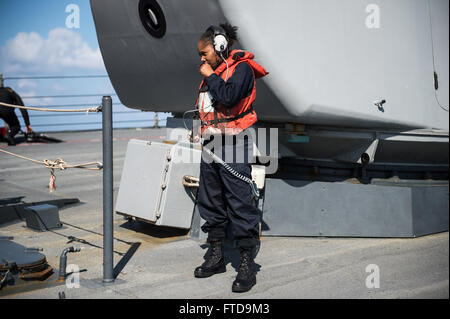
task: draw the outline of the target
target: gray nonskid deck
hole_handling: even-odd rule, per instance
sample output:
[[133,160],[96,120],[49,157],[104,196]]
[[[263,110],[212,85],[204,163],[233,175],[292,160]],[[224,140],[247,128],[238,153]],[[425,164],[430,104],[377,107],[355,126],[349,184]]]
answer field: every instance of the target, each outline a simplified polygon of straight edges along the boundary
[[[203,241],[194,240],[185,232],[179,231],[175,232],[139,222],[128,222],[118,215],[114,215],[115,221],[114,261],[116,265],[135,242],[141,243],[136,252],[123,269],[114,284],[102,285],[102,172],[71,169],[66,171],[56,171],[56,193],[48,193],[49,171],[38,165],[1,155],[0,178],[0,199],[21,196],[27,202],[64,198],[79,198],[81,204],[72,205],[60,210],[60,219],[67,224],[55,232],[36,232],[25,227],[25,222],[18,221],[0,227],[0,236],[14,236],[15,241],[25,246],[42,247],[49,263],[57,271],[59,264],[59,255],[64,248],[72,245],[85,247],[81,252],[68,255],[68,264],[75,264],[86,271],[80,273],[80,288],[68,288],[64,285],[45,287],[29,291],[22,290],[15,293],[7,288],[0,292],[1,298],[58,298],[58,293],[64,291],[67,298],[319,298],[449,298],[449,241],[448,232],[408,239],[273,237],[263,237],[261,248],[256,260],[258,266],[257,285],[249,292],[242,294],[231,293],[231,284],[234,279],[238,262],[238,253],[227,246],[227,272],[204,279],[193,278],[193,269],[202,263],[207,248]],[[70,164],[92,161],[101,161],[101,131],[70,133],[53,133],[48,135],[67,141],[59,144],[25,145],[5,148],[15,153],[38,159],[61,157]],[[114,191],[117,195],[127,143],[130,138],[141,138],[147,140],[162,140],[165,135],[165,129],[145,129],[141,130],[114,130]],[[366,271],[366,267],[373,264],[378,266],[380,273],[380,288],[366,288],[366,278],[371,274]],[[68,243],[68,235],[86,241]]]

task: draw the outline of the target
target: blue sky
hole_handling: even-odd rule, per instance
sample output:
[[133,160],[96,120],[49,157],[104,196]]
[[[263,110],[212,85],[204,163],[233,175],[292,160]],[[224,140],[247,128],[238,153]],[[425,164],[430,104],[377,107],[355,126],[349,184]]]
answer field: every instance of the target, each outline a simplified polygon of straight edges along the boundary
[[70,14],[65,12],[67,5],[72,4],[76,4],[80,9],[80,29],[71,29],[80,34],[87,43],[92,47],[98,47],[94,24],[90,9],[89,0],[72,0],[68,1],[60,0],[0,0],[0,7],[1,16],[0,25],[0,45],[3,46],[7,40],[14,37],[19,32],[36,32],[42,35],[47,35],[50,30],[60,27],[65,28],[66,17]]
[[[0,0],[0,11],[1,15],[0,24],[0,47],[4,48],[21,34],[33,44],[31,35],[34,33],[38,34],[43,40],[50,39],[49,33],[56,30],[65,31],[69,35],[75,36],[78,35],[82,40],[80,44],[84,43],[93,51],[98,50],[98,44],[93,20],[89,4],[89,0],[72,0],[68,1],[56,0]],[[71,4],[78,5],[80,21],[79,28],[68,28],[66,24],[66,20],[71,14],[71,12],[66,12],[66,7]],[[49,71],[61,73],[69,71],[68,68],[55,68]],[[82,74],[93,69],[87,66],[76,69]],[[34,73],[34,70],[25,70],[21,68],[15,72],[28,73]],[[9,62],[7,58],[3,54],[1,67],[5,69],[4,62]],[[6,76],[16,76],[20,74],[7,74]],[[96,68],[102,71],[105,70],[101,68]],[[8,69],[2,72],[7,73]]]
[[[86,94],[106,94],[115,93],[113,88],[108,78],[78,79],[7,79],[11,77],[38,76],[107,75],[100,52],[89,0],[0,0],[0,71],[6,79],[5,86],[11,87],[23,97],[25,105],[38,106],[88,104],[98,105],[102,97],[52,98],[26,98],[30,96],[44,96]],[[54,125],[56,120],[62,123],[72,122],[76,117],[46,117],[40,114],[31,120],[40,131],[60,130],[65,128]],[[65,12],[68,5],[76,5],[79,9],[79,28],[72,28],[65,21],[73,22],[73,11]],[[113,96],[113,102],[117,103],[114,110],[122,112],[131,110],[119,105],[119,99]],[[140,113],[138,119],[153,118],[152,112]],[[99,122],[94,114],[88,120]],[[148,123],[137,123],[132,125],[141,126],[148,125]],[[51,121],[52,125],[45,128],[44,124]],[[30,117],[39,113],[30,111]],[[83,124],[80,128],[93,128]]]

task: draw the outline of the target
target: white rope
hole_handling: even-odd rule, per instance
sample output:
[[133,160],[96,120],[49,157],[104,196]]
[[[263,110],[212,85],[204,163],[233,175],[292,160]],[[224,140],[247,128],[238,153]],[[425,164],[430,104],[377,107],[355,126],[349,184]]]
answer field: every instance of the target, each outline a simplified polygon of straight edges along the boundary
[[[54,174],[54,170],[57,169],[62,170],[70,168],[77,168],[91,170],[99,170],[103,168],[103,164],[100,162],[91,162],[79,164],[71,165],[67,163],[60,158],[58,158],[54,161],[49,160],[45,159],[41,161],[23,156],[6,151],[0,149],[0,151],[8,155],[34,162],[35,163],[44,165],[47,168],[51,170],[50,172],[49,191],[52,192],[56,189],[55,181],[56,177]],[[97,167],[87,167],[95,165]]]
[[[0,149],[0,152],[22,159],[31,161],[38,164],[43,164],[47,168],[51,170],[50,172],[49,191],[53,192],[56,188],[55,182],[56,178],[54,174],[54,169],[58,169],[63,170],[69,168],[78,168],[92,170],[99,170],[103,168],[103,164],[100,162],[92,162],[73,165],[68,164],[60,158],[58,158],[54,161],[46,159],[43,161],[33,159],[23,156],[19,155]],[[49,112],[86,112],[87,115],[90,112],[100,112],[102,106],[83,109],[62,109],[44,108],[32,107],[17,105],[9,104],[1,102],[0,101],[0,105],[8,107],[15,108],[31,110]],[[96,165],[98,167],[88,167],[88,166]]]
[[54,112],[87,112],[85,113],[94,112],[100,112],[100,107],[95,107],[84,109],[62,109],[44,108],[32,107],[16,105],[0,102],[0,105],[8,107],[23,109],[33,110],[37,111]]
[[[26,160],[31,161],[35,163],[44,165],[51,170],[50,174],[51,174],[50,178],[49,187],[50,192],[56,189],[55,182],[56,178],[54,174],[54,169],[58,169],[63,170],[69,168],[78,168],[92,170],[99,170],[103,168],[103,164],[100,162],[92,162],[73,165],[68,164],[60,158],[58,158],[54,161],[46,159],[43,161],[33,159],[23,156],[19,155],[0,149],[0,152]],[[94,112],[100,112],[102,106],[83,109],[62,109],[44,108],[32,107],[17,105],[9,104],[1,102],[0,101],[0,105],[8,107],[15,108],[31,110],[49,112],[87,112],[85,113]],[[98,167],[88,167],[88,166],[96,165]]]

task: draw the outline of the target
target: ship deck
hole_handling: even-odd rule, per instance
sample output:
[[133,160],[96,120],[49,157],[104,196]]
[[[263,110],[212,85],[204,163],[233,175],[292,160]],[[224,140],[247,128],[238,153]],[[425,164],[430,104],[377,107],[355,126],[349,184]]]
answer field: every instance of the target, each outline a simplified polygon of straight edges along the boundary
[[[50,174],[46,167],[0,153],[0,200],[23,196],[22,201],[29,203],[58,199],[78,198],[81,203],[64,206],[59,212],[63,227],[54,231],[40,232],[27,228],[24,221],[18,220],[0,226],[0,236],[14,236],[14,241],[27,247],[41,247],[55,273],[45,281],[25,283],[15,286],[7,286],[0,290],[0,298],[36,298],[57,299],[62,291],[67,299],[84,298],[251,298],[258,299],[337,298],[449,298],[449,233],[445,232],[416,238],[336,238],[314,237],[262,237],[261,248],[255,260],[258,269],[256,286],[249,292],[238,294],[231,292],[231,285],[235,277],[239,259],[238,253],[229,246],[226,247],[227,272],[203,279],[194,278],[193,271],[202,261],[208,247],[203,241],[190,237],[188,231],[155,226],[139,221],[129,221],[114,213],[114,263],[119,274],[113,284],[103,284],[102,189],[102,172],[76,169],[56,171],[56,191],[49,194],[48,185]],[[57,144],[26,143],[11,147],[0,145],[2,149],[39,160],[60,158],[71,164],[94,161],[102,161],[102,131],[52,133],[48,135],[65,141]],[[165,138],[165,129],[114,129],[114,194],[116,199],[128,140],[132,138],[160,141]],[[63,249],[70,246],[84,246],[81,252],[68,254],[67,263],[79,266],[80,288],[70,288],[63,284],[56,283],[60,255]],[[378,265],[380,277],[380,288],[368,288],[365,283],[371,272],[366,272],[368,265]]]

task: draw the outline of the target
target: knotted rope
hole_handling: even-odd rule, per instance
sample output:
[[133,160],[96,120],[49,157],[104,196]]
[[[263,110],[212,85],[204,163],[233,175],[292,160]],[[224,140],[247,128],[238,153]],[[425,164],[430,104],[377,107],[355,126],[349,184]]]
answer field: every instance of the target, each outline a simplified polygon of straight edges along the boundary
[[[0,149],[0,152],[23,159],[31,161],[35,163],[41,164],[45,165],[45,167],[50,169],[49,191],[52,192],[56,189],[55,180],[56,182],[56,177],[54,173],[55,169],[63,170],[69,168],[78,168],[92,170],[99,170],[103,168],[103,164],[100,162],[92,162],[80,164],[72,165],[68,164],[60,158],[58,158],[54,161],[46,159],[43,161],[33,159],[19,155]],[[44,108],[32,107],[17,105],[9,104],[1,102],[0,101],[0,105],[8,107],[31,110],[49,112],[86,112],[87,115],[90,112],[101,112],[102,109],[101,106],[83,109],[62,109]],[[97,165],[97,167],[89,167],[87,166]]]
[[[6,151],[0,149],[0,151],[11,156],[34,162],[35,163],[44,165],[46,168],[50,169],[49,191],[52,192],[56,189],[55,180],[56,182],[56,177],[53,170],[57,169],[62,170],[70,168],[77,168],[91,170],[100,170],[103,168],[103,164],[100,162],[91,162],[72,165],[67,163],[61,158],[57,158],[56,160],[52,161],[48,159],[41,161],[23,156]],[[97,167],[88,167],[95,165]]]

